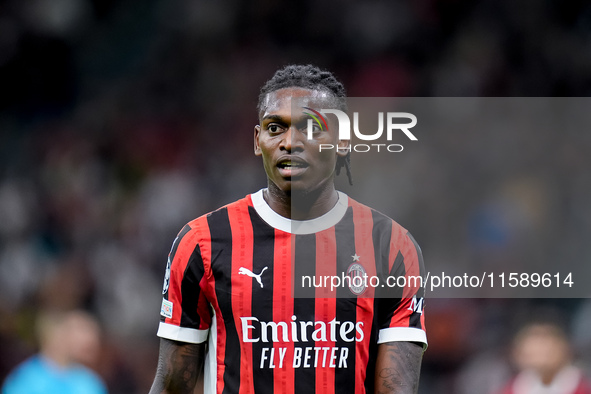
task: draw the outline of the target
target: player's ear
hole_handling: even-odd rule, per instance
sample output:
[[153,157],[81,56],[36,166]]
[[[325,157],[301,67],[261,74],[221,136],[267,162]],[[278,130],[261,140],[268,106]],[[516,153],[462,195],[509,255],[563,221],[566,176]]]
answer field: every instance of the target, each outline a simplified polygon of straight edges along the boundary
[[338,144],[337,145],[337,155],[341,157],[345,157],[349,152],[350,146],[350,140],[339,140]]
[[260,125],[256,125],[254,128],[254,153],[256,156],[260,156],[263,154],[262,153],[259,142],[259,137],[261,130],[261,129]]

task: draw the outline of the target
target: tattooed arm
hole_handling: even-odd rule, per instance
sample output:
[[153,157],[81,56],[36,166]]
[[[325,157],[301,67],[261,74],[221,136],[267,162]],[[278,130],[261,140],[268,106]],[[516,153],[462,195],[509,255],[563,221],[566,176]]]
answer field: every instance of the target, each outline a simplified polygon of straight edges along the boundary
[[381,394],[389,393],[404,394],[417,394],[421,363],[423,351],[422,344],[411,342],[388,342],[378,345],[378,354],[376,363],[375,392]]
[[149,394],[192,394],[202,370],[205,351],[205,344],[194,344],[174,341],[162,338],[160,339],[160,351],[157,371],[155,379]]

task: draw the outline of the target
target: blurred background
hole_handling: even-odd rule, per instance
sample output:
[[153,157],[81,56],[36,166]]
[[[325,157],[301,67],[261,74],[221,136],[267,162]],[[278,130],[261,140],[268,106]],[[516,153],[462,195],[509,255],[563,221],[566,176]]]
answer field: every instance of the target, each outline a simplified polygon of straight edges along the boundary
[[[265,186],[262,164],[252,155],[252,137],[259,87],[280,67],[289,63],[313,63],[332,71],[344,82],[350,97],[443,96],[588,96],[591,92],[591,4],[585,1],[529,0],[308,1],[292,2],[220,0],[0,0],[0,382],[19,363],[38,350],[34,322],[41,311],[83,309],[95,316],[101,327],[101,351],[88,364],[103,377],[111,393],[147,393],[157,364],[160,293],[168,251],[177,232],[189,220]],[[462,133],[439,139],[440,155],[402,156],[393,177],[400,186],[385,212],[410,230],[422,246],[426,262],[459,259],[492,265],[527,258],[566,259],[591,263],[588,241],[591,237],[591,187],[589,183],[591,132],[583,129],[575,133],[540,136],[529,130],[517,135],[473,136],[465,143],[458,143]],[[587,299],[435,299],[427,301],[429,348],[424,357],[420,393],[497,393],[523,365],[514,358],[513,339],[522,325],[543,319],[561,327],[572,350],[570,359],[584,370],[591,359],[591,305]],[[549,256],[529,255],[539,243],[554,245]],[[519,141],[511,161],[504,160],[506,145]]]

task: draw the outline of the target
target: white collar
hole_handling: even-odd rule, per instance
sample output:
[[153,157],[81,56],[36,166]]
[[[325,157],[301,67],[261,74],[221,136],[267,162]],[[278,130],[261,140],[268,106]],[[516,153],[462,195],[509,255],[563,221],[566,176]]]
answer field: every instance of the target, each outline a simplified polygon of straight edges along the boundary
[[333,208],[322,216],[309,220],[292,220],[284,217],[275,212],[267,203],[263,196],[263,191],[266,189],[262,189],[251,195],[254,207],[259,216],[268,224],[274,228],[292,234],[313,234],[327,229],[337,224],[343,217],[347,211],[348,203],[348,196],[338,190],[338,200]]

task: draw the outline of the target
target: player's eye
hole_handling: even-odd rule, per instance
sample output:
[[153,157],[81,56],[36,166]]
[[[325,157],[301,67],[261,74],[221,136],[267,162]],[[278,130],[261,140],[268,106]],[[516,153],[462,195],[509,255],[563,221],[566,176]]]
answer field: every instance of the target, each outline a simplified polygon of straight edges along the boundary
[[313,133],[317,133],[323,131],[323,128],[316,123],[313,119],[311,123],[307,120],[304,121],[300,122],[296,125],[298,129],[299,130],[305,132],[308,130],[308,125],[311,124],[312,126],[312,131]]
[[277,133],[282,131],[282,127],[276,124],[271,124],[266,128],[272,133]]

